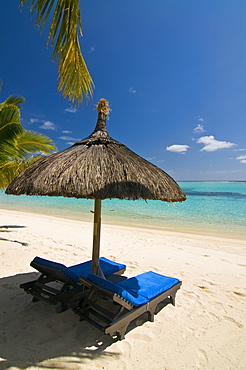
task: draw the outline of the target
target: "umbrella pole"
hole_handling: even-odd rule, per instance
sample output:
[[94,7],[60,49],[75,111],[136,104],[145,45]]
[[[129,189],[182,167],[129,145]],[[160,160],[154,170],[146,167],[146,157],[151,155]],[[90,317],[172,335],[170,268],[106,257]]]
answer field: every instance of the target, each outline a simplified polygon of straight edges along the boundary
[[100,244],[100,240],[101,220],[101,199],[95,199],[94,204],[94,220],[93,239],[93,243],[92,262],[92,273],[94,274],[98,274],[99,270],[99,264]]

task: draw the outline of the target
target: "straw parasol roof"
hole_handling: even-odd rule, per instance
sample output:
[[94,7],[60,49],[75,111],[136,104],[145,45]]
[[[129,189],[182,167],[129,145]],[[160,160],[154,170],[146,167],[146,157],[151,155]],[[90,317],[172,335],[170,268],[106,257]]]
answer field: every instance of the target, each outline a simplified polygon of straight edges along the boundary
[[76,143],[72,146],[62,151],[41,159],[31,165],[20,174],[6,189],[6,194],[15,194],[58,196],[94,199],[94,220],[92,266],[92,273],[100,273],[99,259],[100,243],[101,215],[101,201],[107,198],[130,199],[150,199],[171,202],[184,201],[186,196],[176,182],[166,173],[161,169],[139,156],[121,143],[111,138],[106,129],[106,119],[110,109],[108,103],[105,99],[101,99],[97,106],[98,118],[95,130],[89,137]]
[[101,199],[111,198],[126,199],[153,199],[171,202],[182,201],[186,199],[185,195],[175,181],[166,173],[161,169],[139,156],[128,148],[123,144],[111,138],[106,129],[106,119],[109,109],[108,104],[103,98],[98,105],[98,120],[94,132],[87,138],[76,143],[70,147],[64,150],[41,159],[31,165],[20,174],[9,186],[6,191],[7,194],[16,194],[59,196],[80,198]]

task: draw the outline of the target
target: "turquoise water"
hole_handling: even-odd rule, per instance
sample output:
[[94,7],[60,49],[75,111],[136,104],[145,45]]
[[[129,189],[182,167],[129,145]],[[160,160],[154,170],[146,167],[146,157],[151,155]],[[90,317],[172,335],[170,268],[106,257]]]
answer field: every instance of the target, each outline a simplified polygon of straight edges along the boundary
[[[175,203],[175,205],[159,201],[150,201],[146,202],[142,200],[137,201],[121,200],[112,199],[103,201],[102,214],[102,222],[127,225],[157,227],[184,232],[192,232],[212,234],[246,239],[246,182],[180,182],[179,184],[187,196],[187,201],[180,203]],[[93,200],[56,197],[18,196],[7,195],[0,191],[0,200],[1,208],[6,209],[28,211],[57,216],[85,220],[92,220]]]

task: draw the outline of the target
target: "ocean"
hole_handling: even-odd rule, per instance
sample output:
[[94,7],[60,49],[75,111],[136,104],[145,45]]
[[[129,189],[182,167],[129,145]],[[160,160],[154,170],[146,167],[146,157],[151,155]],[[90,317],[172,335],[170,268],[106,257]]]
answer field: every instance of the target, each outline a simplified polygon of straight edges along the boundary
[[[173,231],[199,233],[211,235],[223,236],[237,238],[246,240],[246,182],[179,182],[180,186],[188,198],[185,202],[172,204],[166,202],[156,201],[148,201],[140,200],[136,201],[111,199],[102,201],[102,223],[109,223],[134,226],[151,227],[161,228]],[[69,198],[58,197],[20,196],[6,195],[2,190],[0,193],[0,207],[3,209],[24,211],[56,216],[80,220],[92,221],[93,200]]]

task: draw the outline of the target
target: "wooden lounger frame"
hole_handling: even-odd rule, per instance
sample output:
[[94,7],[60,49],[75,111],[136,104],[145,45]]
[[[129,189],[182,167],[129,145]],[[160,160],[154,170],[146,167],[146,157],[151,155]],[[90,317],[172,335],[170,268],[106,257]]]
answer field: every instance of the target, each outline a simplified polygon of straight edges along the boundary
[[[68,309],[67,303],[73,299],[78,299],[82,295],[83,297],[83,292],[86,287],[83,287],[81,282],[76,282],[68,276],[58,269],[53,268],[45,266],[42,266],[42,273],[40,267],[36,263],[32,261],[31,266],[35,268],[41,272],[41,275],[35,280],[28,282],[20,284],[20,288],[24,289],[26,293],[27,293],[33,296],[32,302],[36,302],[41,300],[53,305],[60,304],[55,311],[58,313],[62,312]],[[120,275],[124,273],[126,268],[123,268],[111,275]],[[111,274],[106,278],[110,279]],[[50,285],[50,283],[58,283],[54,284]]]
[[[74,312],[80,316],[81,320],[85,320],[106,334],[110,335],[111,337],[116,336],[121,340],[124,339],[128,326],[134,320],[138,318],[138,324],[140,325],[146,321],[155,321],[154,320],[154,316],[158,311],[158,305],[162,302],[166,301],[166,304],[170,303],[175,306],[175,298],[177,291],[183,282],[178,283],[171,288],[160,294],[145,304],[135,307],[117,294],[99,286],[91,281],[82,277],[80,277],[81,284],[89,289],[84,291],[80,299],[72,301],[68,304],[70,308],[72,308]],[[104,298],[111,299],[112,309],[105,308],[94,298]],[[146,316],[141,318],[145,312],[147,315],[147,320],[146,320]]]

